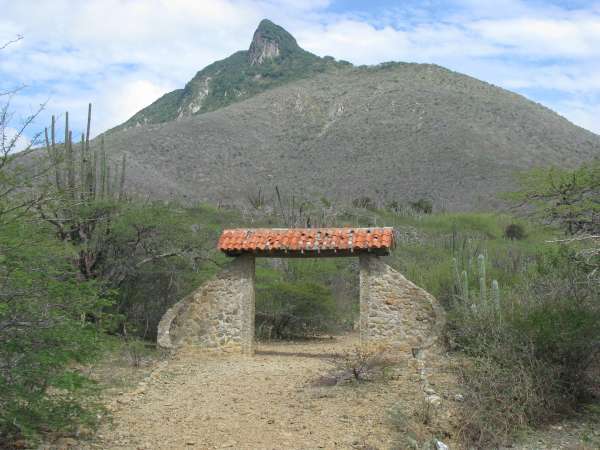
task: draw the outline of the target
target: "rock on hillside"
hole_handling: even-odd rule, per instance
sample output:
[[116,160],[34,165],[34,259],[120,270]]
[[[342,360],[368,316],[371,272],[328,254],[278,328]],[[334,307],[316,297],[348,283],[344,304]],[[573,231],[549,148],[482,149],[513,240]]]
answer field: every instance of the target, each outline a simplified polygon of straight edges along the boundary
[[512,189],[514,171],[542,165],[572,166],[600,154],[600,137],[574,125],[548,109],[521,96],[466,76],[432,65],[394,63],[381,66],[333,71],[282,86],[218,110],[163,124],[138,127],[109,135],[106,141],[116,154],[126,151],[130,162],[129,181],[131,190],[157,197],[234,202],[245,201],[247,194],[261,186],[266,190],[275,185],[305,197],[318,198],[323,195],[333,198],[350,199],[364,195],[386,199],[409,200],[429,196],[436,206],[454,210],[487,209],[496,206],[495,193]]

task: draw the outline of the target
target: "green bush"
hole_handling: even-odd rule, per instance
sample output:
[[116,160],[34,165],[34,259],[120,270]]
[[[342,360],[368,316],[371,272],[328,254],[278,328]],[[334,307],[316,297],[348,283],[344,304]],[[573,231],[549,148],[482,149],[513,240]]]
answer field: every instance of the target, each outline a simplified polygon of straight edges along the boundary
[[285,339],[310,336],[329,330],[333,325],[335,318],[335,305],[331,290],[322,285],[311,282],[299,281],[273,281],[257,286],[256,295],[256,327],[258,336],[268,338]]
[[431,214],[433,211],[433,204],[430,200],[422,198],[414,202],[409,203],[412,209],[416,212],[426,214]]
[[129,333],[151,340],[155,339],[158,322],[169,307],[200,285],[220,268],[217,264],[225,257],[215,254],[214,245],[223,222],[235,223],[236,218],[230,213],[203,206],[192,208],[185,208],[173,203],[166,205],[155,203],[140,204],[132,202],[124,207],[114,221],[110,237],[107,243],[106,257],[100,267],[103,278],[118,290],[115,307],[126,323]]
[[541,256],[537,273],[494,307],[457,301],[450,315],[451,340],[471,358],[461,369],[461,376],[466,389],[463,417],[463,436],[469,444],[487,448],[506,444],[515,432],[525,427],[539,425],[562,414],[571,412],[580,405],[592,399],[600,382],[597,363],[600,352],[600,293],[586,271],[570,252],[560,251]]
[[504,237],[511,240],[523,240],[526,236],[525,230],[523,226],[515,223],[510,223],[512,224],[507,225],[504,231]]
[[[94,387],[90,380],[73,368],[73,363],[93,360],[102,348],[101,326],[109,321],[103,312],[110,303],[101,295],[98,283],[79,280],[70,262],[75,255],[53,239],[49,229],[23,221],[3,225],[0,234],[0,349],[0,447],[18,437],[34,438],[42,431],[72,430],[77,424],[94,422]],[[95,322],[85,319],[94,317]]]

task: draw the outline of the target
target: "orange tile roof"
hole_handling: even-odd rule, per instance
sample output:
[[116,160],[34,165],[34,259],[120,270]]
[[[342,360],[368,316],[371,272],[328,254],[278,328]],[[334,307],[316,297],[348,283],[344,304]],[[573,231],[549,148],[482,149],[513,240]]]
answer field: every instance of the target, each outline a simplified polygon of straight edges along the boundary
[[302,228],[280,229],[273,228],[253,229],[228,229],[223,231],[218,242],[218,249],[228,254],[252,253],[264,256],[304,256],[317,255],[323,253],[333,256],[337,255],[341,256],[354,254],[358,252],[372,252],[387,255],[394,245],[394,230],[390,227],[382,228]]

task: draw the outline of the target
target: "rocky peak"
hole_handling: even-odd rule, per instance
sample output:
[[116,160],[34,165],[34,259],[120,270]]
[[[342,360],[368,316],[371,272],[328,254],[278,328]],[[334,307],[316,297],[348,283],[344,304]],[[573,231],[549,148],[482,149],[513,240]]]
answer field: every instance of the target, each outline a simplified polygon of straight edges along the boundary
[[300,49],[294,37],[283,28],[264,18],[260,23],[254,34],[248,53],[248,60],[251,65],[261,64],[266,60],[280,57]]

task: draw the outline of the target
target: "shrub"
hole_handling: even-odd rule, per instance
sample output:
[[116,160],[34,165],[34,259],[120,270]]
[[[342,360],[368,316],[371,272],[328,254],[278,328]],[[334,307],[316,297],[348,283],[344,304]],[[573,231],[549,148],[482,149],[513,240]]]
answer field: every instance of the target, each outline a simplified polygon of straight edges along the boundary
[[427,199],[420,199],[415,202],[411,202],[409,203],[412,209],[416,212],[426,214],[431,214],[433,211],[433,205],[431,201]]
[[450,326],[457,345],[471,358],[461,369],[461,378],[466,387],[463,414],[463,437],[469,444],[487,448],[506,444],[515,432],[527,426],[537,426],[562,414],[571,412],[583,402],[589,401],[595,394],[594,389],[600,382],[600,375],[595,364],[600,353],[600,294],[583,266],[579,265],[569,252],[562,251],[541,257],[537,270],[529,282],[517,288],[512,296],[492,308],[484,308],[457,301],[450,315]]
[[329,330],[334,322],[335,310],[335,304],[330,289],[322,285],[311,282],[295,281],[272,281],[257,286],[256,295],[256,323],[257,335],[266,338],[286,339],[309,336]]
[[523,226],[515,223],[510,223],[512,224],[507,225],[504,231],[504,237],[511,240],[523,240],[526,236],[525,230]]
[[598,219],[600,212],[600,203],[596,200],[600,195],[600,159],[595,159],[574,169],[552,168],[538,168],[522,173],[520,177],[520,191],[505,196],[520,205],[528,205],[533,212],[544,221],[557,224],[568,234],[572,235],[582,233],[597,234],[600,230],[600,223]]
[[366,196],[362,196],[362,197],[355,198],[352,202],[352,206],[356,208],[358,208],[374,210],[376,207],[374,202],[370,197]]
[[[2,226],[0,234],[0,354],[0,448],[19,436],[32,440],[42,431],[56,431],[71,430],[79,423],[90,423],[95,419],[93,388],[91,381],[73,368],[73,363],[93,360],[103,346],[99,325],[106,322],[102,311],[110,304],[102,298],[97,282],[78,280],[69,261],[74,255],[52,239],[49,230],[36,225],[14,223]],[[96,323],[86,322],[85,317],[95,317]]]
[[388,347],[380,344],[366,344],[359,345],[348,351],[336,355],[329,360],[333,368],[331,373],[320,378],[317,382],[317,384],[333,385],[352,380],[359,382],[372,380],[377,376],[382,374],[386,369],[394,364],[394,361]]

